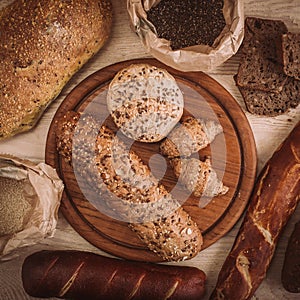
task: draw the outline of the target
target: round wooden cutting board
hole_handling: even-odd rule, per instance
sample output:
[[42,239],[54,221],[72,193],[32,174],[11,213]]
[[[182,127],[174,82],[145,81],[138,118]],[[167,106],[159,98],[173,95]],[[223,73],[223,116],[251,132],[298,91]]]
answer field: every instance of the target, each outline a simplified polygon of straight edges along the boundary
[[88,192],[84,192],[72,167],[56,152],[56,121],[70,110],[81,112],[91,111],[107,121],[110,117],[106,107],[106,95],[109,83],[118,71],[127,66],[134,63],[147,63],[168,70],[175,78],[184,96],[184,115],[192,115],[197,118],[217,120],[222,126],[223,130],[210,145],[198,153],[200,159],[210,157],[213,167],[224,184],[229,187],[229,191],[224,195],[211,199],[197,198],[189,194],[178,182],[167,160],[159,154],[159,143],[144,143],[132,142],[132,148],[150,168],[153,173],[172,194],[176,190],[175,196],[198,225],[202,232],[204,240],[203,249],[215,242],[229,231],[239,219],[245,209],[253,187],[256,175],[256,148],[252,132],[248,122],[242,110],[233,97],[219,84],[209,76],[201,72],[184,73],[166,66],[154,59],[137,59],[114,64],[100,70],[89,76],[77,86],[73,90],[64,100],[57,111],[49,129],[46,146],[46,162],[55,168],[65,185],[61,206],[61,210],[68,221],[80,235],[99,248],[111,254],[127,259],[154,262],[160,262],[161,258],[147,249],[147,248],[128,227],[126,222],[116,219],[104,212],[97,209],[90,200]]

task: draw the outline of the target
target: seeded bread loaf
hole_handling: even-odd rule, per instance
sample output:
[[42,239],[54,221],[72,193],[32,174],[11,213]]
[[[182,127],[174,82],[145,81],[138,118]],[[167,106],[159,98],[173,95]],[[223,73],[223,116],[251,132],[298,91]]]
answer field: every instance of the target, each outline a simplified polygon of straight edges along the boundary
[[294,33],[288,32],[290,33],[283,34],[281,39],[282,55],[283,69],[286,75],[296,78],[298,80],[300,80],[300,33]]
[[0,19],[0,30],[1,34],[0,45],[0,58],[1,62],[0,69],[0,139],[7,138],[21,132],[28,130],[33,127],[50,102],[59,94],[64,86],[76,71],[103,46],[109,35],[112,21],[112,8],[109,0],[89,0],[85,1],[75,0],[66,1],[46,0],[17,0],[1,10]]
[[[136,153],[126,148],[124,144],[107,126],[99,124],[93,115],[80,115],[74,112],[69,112],[57,122],[57,148],[60,153],[80,176],[85,179],[90,186],[94,188],[97,195],[101,195],[108,207],[112,210],[124,221],[129,222],[129,226],[148,247],[152,251],[156,253],[165,260],[174,261],[192,258],[200,251],[202,243],[201,233],[197,225],[174,198],[158,182],[149,169],[140,159]],[[92,203],[97,207],[98,203]]]
[[241,47],[242,55],[237,76],[237,82],[238,86],[242,87],[255,89],[270,92],[281,92],[288,77],[282,72],[282,66],[278,63],[276,46],[281,38],[281,35],[287,32],[287,26],[281,21],[272,20],[250,17],[245,18],[245,29],[244,40]]
[[210,120],[205,120],[197,119],[191,116],[188,116],[183,118],[182,122],[176,125],[176,126],[170,133],[165,140],[161,143],[160,148],[161,153],[169,158],[183,157],[187,157],[196,152],[204,148],[213,141],[216,136],[222,132],[222,126],[218,123],[214,121]]
[[294,293],[300,293],[300,220],[295,225],[294,229],[289,239],[288,244],[286,250],[281,276],[281,280],[284,288],[288,291]]
[[146,64],[132,64],[117,73],[111,82],[109,86],[107,97],[107,106],[116,124],[125,135],[135,140],[143,142],[157,142],[164,138],[172,129],[181,118],[183,111],[184,102],[182,93],[177,84],[173,76],[164,69],[159,68]]

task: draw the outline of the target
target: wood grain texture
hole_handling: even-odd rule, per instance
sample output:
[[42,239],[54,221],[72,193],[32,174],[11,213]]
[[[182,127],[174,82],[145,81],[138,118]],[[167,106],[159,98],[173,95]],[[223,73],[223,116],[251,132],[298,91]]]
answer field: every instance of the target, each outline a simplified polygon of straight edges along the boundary
[[[112,0],[114,15],[114,23],[110,40],[99,53],[78,72],[70,81],[56,100],[47,110],[36,127],[31,131],[8,140],[0,142],[0,152],[14,154],[20,157],[40,162],[45,160],[45,147],[48,129],[55,113],[61,103],[69,92],[85,78],[96,71],[111,64],[129,59],[150,57],[143,47],[139,39],[129,26],[129,19],[126,12],[126,1]],[[258,162],[257,170],[259,172],[276,148],[286,137],[294,126],[300,119],[300,106],[296,109],[292,110],[285,114],[274,118],[258,117],[250,114],[246,111],[242,98],[233,80],[233,76],[237,71],[239,60],[239,52],[208,75],[213,78],[229,91],[236,101],[244,111],[252,129],[256,143]],[[18,257],[8,261],[0,263],[0,300],[18,299],[27,300],[43,300],[30,297],[23,291],[20,278],[20,270],[23,259],[32,252],[44,249],[70,249],[87,250],[104,255],[108,255],[85,240],[76,232],[60,213],[56,232],[54,238],[41,240],[37,245],[23,249],[18,253]],[[286,292],[281,284],[280,275],[285,251],[288,238],[292,231],[296,221],[300,219],[300,207],[298,207],[288,224],[278,243],[274,258],[265,279],[252,299],[271,299],[296,300],[300,296]],[[193,259],[179,264],[197,266],[205,271],[208,277],[207,288],[207,300],[215,285],[218,273],[231,247],[240,225],[240,221],[225,236],[209,247],[202,251]],[[244,0],[246,16],[257,16],[284,20],[290,30],[300,32],[300,0],[267,0],[263,1],[251,0]],[[13,0],[0,0],[0,7],[4,6]]]

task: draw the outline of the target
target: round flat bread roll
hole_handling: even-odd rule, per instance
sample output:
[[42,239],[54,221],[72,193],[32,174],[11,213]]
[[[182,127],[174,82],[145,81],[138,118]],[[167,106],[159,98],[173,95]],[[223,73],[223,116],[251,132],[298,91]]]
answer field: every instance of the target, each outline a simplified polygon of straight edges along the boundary
[[118,72],[111,82],[109,86],[107,97],[107,103],[108,109],[115,123],[126,136],[135,140],[143,142],[156,142],[166,137],[180,119],[183,113],[184,100],[182,93],[173,76],[169,74],[166,70],[146,64],[133,64]]

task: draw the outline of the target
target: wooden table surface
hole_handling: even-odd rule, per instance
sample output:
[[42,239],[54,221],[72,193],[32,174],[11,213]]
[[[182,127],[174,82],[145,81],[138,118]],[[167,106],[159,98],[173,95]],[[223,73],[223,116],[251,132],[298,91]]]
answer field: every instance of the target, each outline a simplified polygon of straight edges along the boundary
[[[28,133],[24,133],[5,141],[0,142],[0,153],[8,153],[38,162],[45,161],[45,148],[47,133],[52,119],[59,105],[70,91],[87,76],[104,67],[114,63],[130,59],[150,57],[143,47],[138,36],[130,29],[125,0],[112,0],[114,12],[114,21],[111,38],[95,57],[90,60],[70,81],[65,87],[60,95],[45,113],[36,127]],[[239,60],[239,53],[212,72],[208,74],[226,88],[233,96],[244,111],[253,131],[257,148],[258,162],[258,172],[295,125],[300,119],[300,105],[295,109],[277,117],[261,117],[252,115],[245,111],[245,106],[238,90],[234,83],[233,76],[237,71]],[[73,249],[91,251],[99,254],[108,255],[87,242],[71,227],[60,213],[56,232],[53,238],[45,239],[33,246],[27,247],[19,251],[18,256],[11,260],[0,262],[0,300],[38,299],[31,298],[23,291],[20,274],[22,262],[27,255],[40,249]],[[299,295],[286,292],[281,285],[280,276],[287,241],[296,221],[300,219],[300,206],[290,220],[281,237],[269,270],[265,279],[252,299],[299,299]],[[230,232],[214,244],[198,254],[194,259],[178,263],[180,265],[195,266],[205,271],[207,275],[207,300],[215,284],[219,271],[232,245],[241,221],[241,218]],[[245,16],[253,16],[283,20],[291,31],[300,32],[300,0],[268,0],[262,1],[244,0]],[[11,0],[1,0],[0,7],[5,5]]]

